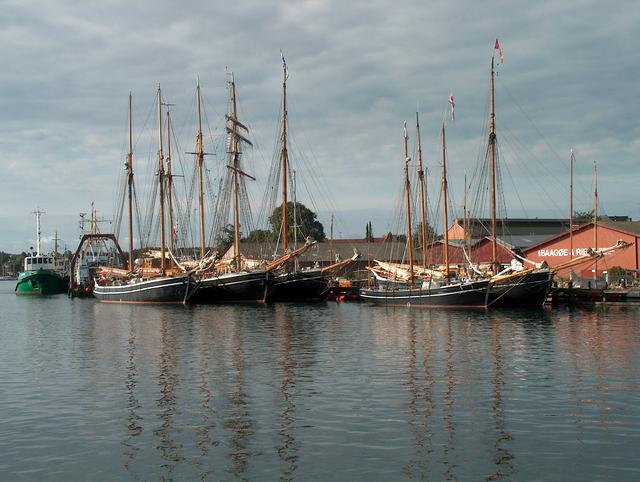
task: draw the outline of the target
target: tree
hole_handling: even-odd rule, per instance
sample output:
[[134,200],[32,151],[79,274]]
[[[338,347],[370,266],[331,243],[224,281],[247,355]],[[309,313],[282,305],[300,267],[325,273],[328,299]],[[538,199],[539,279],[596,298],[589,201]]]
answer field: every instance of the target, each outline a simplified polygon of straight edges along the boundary
[[229,248],[233,245],[234,241],[234,226],[228,223],[223,229],[217,241],[216,245],[216,249],[219,254],[222,255],[227,252]]
[[243,238],[243,241],[250,242],[265,242],[273,240],[273,234],[270,230],[257,229],[250,232],[247,237]]
[[[576,211],[573,214],[573,221],[574,225],[580,225],[589,223],[593,221],[594,217],[594,209],[589,211],[584,211],[580,212]],[[601,219],[600,215],[598,219]]]
[[[414,246],[422,247],[422,222],[420,221],[417,225],[413,231],[412,237]],[[427,224],[427,244],[434,241],[442,239],[442,235],[437,234],[435,230],[431,225]]]
[[372,225],[370,221],[369,221],[366,226],[365,239],[365,241],[370,242],[374,242],[375,239],[374,238],[372,231]]
[[[294,223],[294,202],[287,202],[287,241],[293,241],[294,237],[294,224],[297,224],[297,235],[299,242],[307,236],[318,242],[324,241],[326,238],[323,225],[317,219],[317,215],[301,203],[295,203],[296,222]],[[282,223],[282,206],[277,206],[269,218],[269,222],[272,228],[272,233],[273,239],[278,239]]]

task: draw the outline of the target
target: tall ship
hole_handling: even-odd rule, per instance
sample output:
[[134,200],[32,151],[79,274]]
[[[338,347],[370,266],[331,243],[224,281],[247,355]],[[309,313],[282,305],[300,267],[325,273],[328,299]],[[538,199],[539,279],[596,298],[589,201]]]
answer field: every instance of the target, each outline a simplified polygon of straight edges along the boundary
[[158,135],[159,147],[158,151],[157,184],[159,207],[160,250],[148,250],[145,256],[134,260],[134,249],[133,245],[134,233],[133,223],[134,219],[133,207],[134,187],[133,152],[132,117],[132,98],[129,94],[129,149],[126,165],[126,184],[127,188],[129,232],[128,259],[124,268],[114,267],[101,267],[97,270],[93,293],[100,302],[125,303],[182,304],[186,302],[188,290],[190,286],[190,278],[185,268],[178,264],[167,245],[166,238],[166,214],[165,210],[167,182],[172,177],[167,178],[165,168],[165,157],[163,151],[163,128],[161,88],[157,88]]
[[[423,251],[423,267],[417,266],[414,259],[414,247],[411,208],[411,189],[409,172],[408,135],[405,123],[404,132],[404,192],[408,264],[376,262],[371,270],[376,280],[376,285],[360,289],[360,297],[366,301],[385,305],[460,308],[472,308],[485,307],[489,283],[489,279],[485,277],[473,278],[468,275],[463,277],[460,272],[455,273],[450,269],[448,253],[448,220],[446,154],[445,141],[445,127],[443,122],[442,129],[442,182],[445,268],[443,273],[427,269]],[[418,147],[418,170],[421,194],[420,201],[422,208],[422,236],[426,231],[426,200],[424,194],[424,179],[422,166],[418,116],[416,116]],[[423,238],[423,245],[427,243]]]
[[45,254],[41,252],[41,215],[45,213],[38,208],[34,213],[36,217],[36,228],[37,232],[36,243],[36,252],[28,256],[24,259],[23,270],[19,275],[15,290],[15,295],[48,295],[66,293],[69,283],[69,278],[66,272],[66,265],[63,259],[57,254],[57,245],[52,254]]
[[[327,298],[329,290],[330,273],[349,264],[353,260],[346,260],[327,267],[315,266],[301,269],[298,256],[294,256],[289,262],[284,263],[273,273],[272,282],[268,295],[268,301],[319,301]],[[283,68],[280,143],[279,157],[274,164],[274,171],[280,173],[270,177],[280,178],[281,184],[281,204],[280,208],[281,220],[280,228],[281,238],[281,250],[282,256],[286,256],[292,246],[294,253],[298,247],[298,232],[300,228],[296,214],[297,203],[295,184],[295,170],[291,171],[289,159],[288,138],[287,83],[289,74],[286,62],[283,54],[281,54]],[[289,201],[289,181],[292,177],[293,173],[293,202]],[[267,186],[267,189],[275,188],[277,193],[277,186]],[[293,237],[293,247],[289,242]]]
[[[260,303],[265,301],[269,280],[268,272],[261,262],[245,258],[241,252],[241,210],[247,202],[246,189],[244,185],[244,178],[256,179],[244,171],[241,163],[242,155],[242,144],[253,145],[241,131],[247,132],[248,128],[238,119],[236,86],[233,73],[229,73],[229,101],[230,109],[226,117],[226,128],[229,144],[226,175],[216,208],[217,224],[221,231],[228,227],[232,230],[232,254],[226,259],[218,257],[216,253],[208,254],[206,246],[204,208],[204,157],[200,86],[198,82],[196,92],[198,119],[197,150],[197,162],[200,234],[200,250],[201,266],[194,270],[192,275],[195,281],[193,290],[189,293],[188,302],[199,304],[233,303],[238,302]],[[232,223],[228,225],[229,209],[232,209]]]
[[[542,265],[525,268],[521,263],[513,263],[505,269],[501,269],[498,259],[497,238],[498,240],[496,206],[497,176],[497,141],[495,117],[495,80],[494,57],[491,62],[490,93],[490,111],[488,145],[488,171],[490,175],[491,243],[492,241],[492,263],[490,285],[487,295],[487,305],[491,307],[513,307],[542,306],[546,299],[552,284],[554,273],[547,267]],[[499,44],[496,39],[496,49]]]
[[[191,272],[194,283],[188,295],[188,302],[198,304],[237,303],[263,303],[267,301],[277,275],[276,270],[289,260],[307,250],[313,244],[309,241],[293,252],[284,254],[271,262],[259,259],[250,259],[242,254],[241,217],[249,217],[245,211],[249,210],[247,193],[244,182],[246,178],[253,180],[256,179],[245,171],[242,164],[243,145],[253,145],[247,137],[248,127],[239,120],[237,110],[237,92],[234,76],[231,72],[228,84],[230,109],[226,117],[226,131],[229,137],[227,165],[227,174],[221,189],[216,208],[216,219],[213,223],[221,233],[227,228],[232,239],[230,248],[225,255],[209,254],[206,247],[204,214],[203,163],[204,154],[202,137],[200,89],[197,85],[198,128],[197,145],[197,161],[200,222],[200,265]],[[227,221],[231,213],[231,224]]]

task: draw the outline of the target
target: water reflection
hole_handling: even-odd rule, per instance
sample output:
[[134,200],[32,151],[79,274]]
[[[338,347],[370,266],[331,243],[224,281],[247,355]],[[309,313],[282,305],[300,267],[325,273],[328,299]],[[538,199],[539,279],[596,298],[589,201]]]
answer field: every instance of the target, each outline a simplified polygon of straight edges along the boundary
[[174,420],[178,412],[176,397],[176,391],[179,387],[179,379],[177,373],[177,357],[175,327],[175,323],[168,314],[163,313],[160,324],[161,328],[159,362],[159,370],[158,383],[160,391],[160,398],[156,401],[160,411],[158,415],[161,423],[160,427],[153,431],[159,439],[159,443],[156,447],[163,461],[161,467],[165,469],[165,474],[160,477],[164,480],[172,480],[175,466],[185,458],[179,453],[182,445],[174,440]]
[[137,395],[137,389],[139,373],[136,363],[136,324],[134,320],[130,320],[128,324],[129,330],[128,334],[126,352],[127,356],[126,365],[126,378],[125,382],[127,401],[127,416],[126,416],[128,436],[122,443],[125,447],[124,454],[124,468],[135,478],[139,478],[132,472],[132,465],[136,456],[140,450],[136,442],[138,437],[142,432],[141,418],[138,412],[141,407]]
[[232,465],[226,470],[237,477],[242,477],[247,470],[248,464],[251,454],[249,447],[249,440],[253,434],[253,423],[249,409],[250,405],[246,391],[245,382],[245,358],[243,334],[244,328],[243,321],[235,319],[232,324],[233,330],[233,344],[231,356],[232,360],[232,371],[231,376],[233,385],[228,395],[228,400],[230,404],[230,413],[224,419],[224,427],[230,431],[229,450],[228,456]]
[[284,407],[280,414],[280,426],[278,430],[281,442],[277,449],[278,454],[285,464],[285,468],[280,480],[292,480],[297,467],[298,449],[294,434],[295,410],[296,373],[297,365],[295,355],[292,351],[292,334],[293,328],[288,310],[276,310],[276,316],[281,347],[281,353],[279,359],[280,368],[282,373],[282,379],[279,386],[284,402]]
[[432,395],[433,381],[429,359],[431,355],[433,340],[430,330],[424,329],[424,339],[422,368],[424,372],[421,388],[419,373],[418,360],[419,340],[417,335],[416,312],[409,312],[407,328],[407,364],[405,384],[409,394],[409,398],[407,406],[408,420],[413,439],[412,456],[402,470],[403,475],[413,478],[426,479],[428,476],[433,448],[433,432],[431,416],[434,406]]
[[444,475],[447,480],[457,480],[454,472],[455,464],[452,453],[455,449],[454,442],[454,437],[456,426],[455,420],[453,414],[455,402],[454,393],[454,389],[456,384],[454,360],[453,334],[451,321],[447,321],[447,336],[445,352],[446,352],[446,363],[445,374],[446,386],[444,394],[443,420],[447,438],[443,451],[443,457],[442,462],[445,467]]
[[508,443],[512,440],[512,436],[506,431],[504,412],[502,393],[505,385],[502,364],[501,320],[494,318],[489,321],[492,335],[493,370],[492,385],[492,390],[493,400],[491,406],[495,423],[495,429],[497,436],[494,447],[495,451],[493,460],[497,470],[492,474],[486,477],[485,480],[498,480],[509,478],[513,473],[513,467],[512,462],[513,456],[508,449]]
[[219,446],[219,441],[214,438],[217,414],[214,403],[214,394],[210,385],[210,379],[212,375],[210,367],[210,358],[214,353],[215,332],[212,331],[213,324],[201,319],[201,311],[195,313],[194,319],[200,322],[201,330],[198,346],[198,364],[197,389],[199,400],[199,409],[197,413],[199,420],[194,429],[196,435],[195,446],[199,452],[195,458],[194,463],[199,473],[199,480],[206,480],[215,474],[212,468],[207,468],[208,456],[211,449]]

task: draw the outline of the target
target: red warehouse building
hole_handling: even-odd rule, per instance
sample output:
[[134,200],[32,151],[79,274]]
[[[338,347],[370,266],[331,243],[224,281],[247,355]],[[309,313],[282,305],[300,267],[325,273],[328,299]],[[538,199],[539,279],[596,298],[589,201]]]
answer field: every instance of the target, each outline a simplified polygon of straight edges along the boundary
[[[597,248],[603,248],[613,246],[620,240],[630,244],[628,248],[618,250],[606,255],[595,263],[590,262],[567,269],[562,270],[558,273],[559,277],[569,277],[571,269],[579,276],[585,278],[594,277],[594,274],[601,275],[610,268],[615,266],[634,271],[640,270],[638,241],[640,237],[640,222],[603,220],[597,224]],[[528,259],[538,262],[546,261],[551,268],[570,260],[570,232],[565,232],[524,249],[523,252]],[[593,222],[573,228],[573,258],[586,254],[588,249],[594,247],[595,237],[595,231]]]

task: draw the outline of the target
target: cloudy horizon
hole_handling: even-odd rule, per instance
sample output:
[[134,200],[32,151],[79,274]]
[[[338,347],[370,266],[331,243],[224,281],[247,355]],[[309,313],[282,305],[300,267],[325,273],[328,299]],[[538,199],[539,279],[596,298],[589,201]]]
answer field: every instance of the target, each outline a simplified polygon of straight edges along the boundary
[[[277,2],[244,1],[235,3],[90,1],[82,2],[9,1],[4,3],[0,37],[5,69],[0,74],[0,140],[3,172],[0,250],[16,253],[35,245],[35,218],[31,212],[42,207],[44,249],[50,250],[55,229],[69,250],[77,247],[79,212],[89,212],[93,201],[100,216],[112,219],[126,139],[126,108],[129,91],[134,93],[136,127],[143,128],[158,83],[170,103],[182,151],[193,150],[193,98],[196,79],[200,78],[208,121],[217,126],[226,110],[226,69],[235,72],[244,120],[252,126],[255,171],[262,175],[274,149],[282,76],[280,51],[284,51],[289,69],[290,120],[296,140],[318,169],[317,175],[331,202],[318,204],[320,218],[328,233],[330,214],[336,214],[335,237],[364,237],[365,225],[371,219],[375,236],[394,229],[393,212],[402,173],[402,123],[413,126],[416,108],[420,111],[424,160],[432,173],[439,171],[439,128],[449,114],[448,96],[453,92],[456,106],[456,123],[448,121],[447,146],[455,205],[461,205],[464,174],[472,174],[484,144],[489,71],[495,39],[499,38],[505,57],[496,80],[497,125],[504,171],[505,195],[509,217],[568,217],[568,153],[576,152],[574,210],[591,210],[593,160],[598,164],[600,211],[609,215],[627,215],[640,220],[640,205],[635,199],[636,152],[640,146],[637,86],[640,55],[636,49],[640,9],[630,0],[611,5],[589,0],[561,2],[387,2],[345,3],[332,0]],[[309,205],[301,188],[300,201]]]

